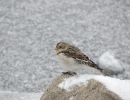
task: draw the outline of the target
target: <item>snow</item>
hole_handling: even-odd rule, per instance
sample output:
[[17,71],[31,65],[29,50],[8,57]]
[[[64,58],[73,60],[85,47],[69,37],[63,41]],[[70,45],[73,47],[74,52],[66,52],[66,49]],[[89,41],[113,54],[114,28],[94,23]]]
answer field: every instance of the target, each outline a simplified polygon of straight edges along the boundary
[[105,74],[109,75],[123,73],[124,69],[124,67],[122,63],[122,62],[115,58],[114,53],[111,52],[113,51],[108,51],[104,53],[99,57],[98,62],[98,66],[103,69],[105,70]]
[[73,100],[75,98],[73,96],[69,98],[69,100]]
[[0,100],[40,100],[41,97],[43,93],[27,93],[23,92],[25,93],[19,92],[5,91],[0,91]]
[[112,91],[118,95],[124,100],[130,100],[130,87],[129,89],[130,85],[130,80],[122,80],[114,78],[108,77],[109,76],[95,75],[89,75],[88,74],[84,75],[74,76],[67,79],[65,79],[57,86],[60,87],[62,89],[64,89],[68,91],[68,92],[73,90],[74,85],[75,86],[79,86],[83,85],[87,86],[87,84],[90,79],[94,79],[100,82],[105,85],[108,90]]

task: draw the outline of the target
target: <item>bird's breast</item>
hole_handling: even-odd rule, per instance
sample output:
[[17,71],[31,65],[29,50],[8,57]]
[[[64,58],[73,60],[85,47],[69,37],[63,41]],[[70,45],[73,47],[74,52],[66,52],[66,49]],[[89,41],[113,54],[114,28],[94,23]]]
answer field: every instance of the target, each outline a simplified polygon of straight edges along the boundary
[[67,66],[71,64],[71,60],[62,53],[59,53],[57,56],[57,58],[58,62],[59,62],[66,65]]
[[61,53],[57,55],[56,54],[57,60],[61,66],[62,67],[68,71],[76,71],[80,68],[82,67],[80,66],[79,65],[74,58],[68,57],[63,54],[65,53]]

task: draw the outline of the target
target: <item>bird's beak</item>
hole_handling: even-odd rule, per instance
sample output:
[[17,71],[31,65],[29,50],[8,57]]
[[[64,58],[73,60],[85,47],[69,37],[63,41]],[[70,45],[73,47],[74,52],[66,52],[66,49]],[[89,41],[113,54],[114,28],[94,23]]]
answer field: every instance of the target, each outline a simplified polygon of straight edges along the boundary
[[55,49],[56,50],[58,50],[57,46]]

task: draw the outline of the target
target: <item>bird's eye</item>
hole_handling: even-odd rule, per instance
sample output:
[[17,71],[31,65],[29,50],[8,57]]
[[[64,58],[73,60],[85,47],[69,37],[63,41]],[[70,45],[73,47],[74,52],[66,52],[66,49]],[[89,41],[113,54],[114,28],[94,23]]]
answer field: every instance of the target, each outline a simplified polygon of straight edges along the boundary
[[62,46],[59,46],[59,48],[62,48]]

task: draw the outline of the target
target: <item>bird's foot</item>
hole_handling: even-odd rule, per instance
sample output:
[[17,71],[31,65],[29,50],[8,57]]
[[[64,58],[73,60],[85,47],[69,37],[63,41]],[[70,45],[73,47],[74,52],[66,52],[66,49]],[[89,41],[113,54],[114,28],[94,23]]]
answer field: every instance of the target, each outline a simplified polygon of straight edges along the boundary
[[61,72],[64,74],[72,75],[73,76],[77,74],[76,72]]

